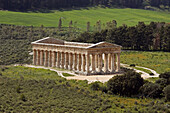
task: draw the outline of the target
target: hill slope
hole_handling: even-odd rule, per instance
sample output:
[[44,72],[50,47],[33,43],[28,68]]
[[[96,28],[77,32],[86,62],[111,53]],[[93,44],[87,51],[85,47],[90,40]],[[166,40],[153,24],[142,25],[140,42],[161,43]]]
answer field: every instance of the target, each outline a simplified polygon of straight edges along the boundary
[[58,21],[61,16],[62,18],[62,24],[67,27],[70,21],[77,22],[76,26],[82,29],[84,29],[86,28],[86,24],[88,21],[91,22],[91,26],[93,27],[93,26],[96,22],[96,21],[100,20],[104,23],[105,23],[112,20],[116,20],[119,26],[123,24],[126,24],[130,26],[135,25],[140,21],[144,21],[146,23],[150,23],[151,21],[160,22],[170,22],[170,13],[151,11],[139,9],[132,9],[128,8],[124,9],[120,9],[100,8],[90,8],[88,9],[77,10],[63,11],[54,11],[51,13],[35,13],[31,12],[27,13],[18,12],[4,11],[0,11],[0,23],[9,24],[22,25],[31,26],[29,25],[39,26],[43,24],[45,26],[54,26],[52,27],[58,26]]

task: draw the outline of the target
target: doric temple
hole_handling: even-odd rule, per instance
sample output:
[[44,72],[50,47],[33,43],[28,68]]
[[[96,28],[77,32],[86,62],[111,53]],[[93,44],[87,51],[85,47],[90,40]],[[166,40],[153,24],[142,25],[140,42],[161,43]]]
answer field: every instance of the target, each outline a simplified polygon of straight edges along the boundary
[[32,42],[33,54],[33,64],[36,65],[44,66],[49,67],[55,67],[73,71],[79,74],[87,75],[104,74],[110,74],[118,72],[120,72],[120,60],[121,46],[118,45],[105,42],[100,42],[95,44],[87,43],[69,42],[53,38],[48,37],[34,42]]

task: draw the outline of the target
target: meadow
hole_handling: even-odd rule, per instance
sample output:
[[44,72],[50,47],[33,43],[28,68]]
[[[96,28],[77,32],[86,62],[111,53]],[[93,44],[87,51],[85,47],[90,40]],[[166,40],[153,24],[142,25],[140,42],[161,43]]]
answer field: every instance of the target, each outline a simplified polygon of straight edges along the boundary
[[162,73],[170,71],[170,53],[168,52],[150,52],[134,51],[124,51],[123,53],[122,51],[121,58],[121,63],[127,64],[131,65],[129,64],[134,64],[138,66],[143,66],[154,70],[158,73]]
[[0,69],[0,112],[60,112],[84,112],[110,112],[114,113],[125,112],[131,112],[136,113],[140,111],[142,113],[149,112],[147,113],[165,112],[169,111],[165,104],[169,104],[169,102],[165,102],[160,99],[148,99],[123,97],[116,95],[112,95],[99,91],[95,91],[89,88],[92,85],[87,82],[88,81],[67,80],[58,76],[58,74],[49,70],[41,69],[37,69],[19,66],[16,67],[12,66],[1,66]]
[[91,30],[98,20],[101,20],[102,24],[113,20],[117,20],[118,26],[125,24],[129,26],[133,26],[137,24],[138,24],[139,21],[143,21],[147,24],[151,22],[151,21],[160,22],[170,22],[170,14],[166,12],[151,11],[147,10],[137,9],[124,8],[126,9],[108,8],[102,8],[96,7],[98,8],[92,7],[94,8],[89,8],[77,10],[64,10],[66,11],[53,10],[49,13],[31,12],[20,12],[4,11],[0,11],[0,23],[7,24],[22,25],[27,26],[31,26],[31,25],[40,27],[39,26],[43,25],[46,27],[57,27],[58,25],[59,18],[61,18],[63,27],[68,27],[70,21],[72,20],[74,25],[82,30],[83,30],[87,29],[86,28],[88,20],[91,24]]

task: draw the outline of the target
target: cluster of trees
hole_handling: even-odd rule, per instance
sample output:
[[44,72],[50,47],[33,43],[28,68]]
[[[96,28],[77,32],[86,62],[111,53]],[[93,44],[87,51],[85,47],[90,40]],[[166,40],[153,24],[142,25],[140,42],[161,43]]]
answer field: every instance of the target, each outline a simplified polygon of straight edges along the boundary
[[1,9],[10,10],[18,10],[23,11],[33,9],[53,9],[68,8],[79,7],[96,6],[98,5],[111,6],[127,7],[134,8],[140,8],[144,6],[150,5],[152,6],[159,7],[161,5],[168,6],[169,8],[170,4],[170,1],[168,0],[0,0],[0,7]]
[[107,28],[100,31],[94,32],[93,33],[87,32],[82,33],[79,37],[72,41],[78,41],[83,42],[94,43],[98,42],[105,41],[122,45],[123,49],[141,50],[145,50],[147,51],[149,50],[170,51],[170,25],[163,22],[162,23],[152,22],[148,25],[147,25],[143,22],[139,22],[138,25],[129,27],[125,25],[118,27],[113,26],[112,29],[107,29]]
[[91,89],[94,90],[102,90],[102,91],[110,94],[114,94],[118,95],[131,97],[152,98],[159,98],[166,97],[164,98],[168,101],[170,101],[170,72],[167,72],[160,74],[159,79],[155,81],[155,83],[150,82],[143,79],[140,74],[135,72],[132,70],[128,70],[124,75],[120,76],[120,75],[115,76],[108,81],[106,85],[107,86],[103,86],[98,82],[92,83],[91,85]]

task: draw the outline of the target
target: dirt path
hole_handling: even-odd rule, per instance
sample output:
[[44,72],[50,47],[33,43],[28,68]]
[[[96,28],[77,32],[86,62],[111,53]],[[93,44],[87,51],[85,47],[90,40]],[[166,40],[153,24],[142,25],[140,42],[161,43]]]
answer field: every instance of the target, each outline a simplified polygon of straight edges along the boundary
[[[80,80],[87,80],[89,83],[97,81],[104,82],[102,83],[106,82],[114,76],[118,75],[119,74],[107,75],[97,75],[85,76],[76,74],[72,71],[62,71],[48,67],[41,66],[27,65],[22,65],[26,67],[38,68],[49,69],[49,70],[57,72],[59,76],[60,76],[69,80],[73,79]],[[155,72],[155,71],[148,68],[137,66],[135,67],[138,67],[150,70],[151,72],[155,74],[154,76],[150,76],[148,73],[138,70],[134,69],[135,71],[139,73],[139,72],[143,74],[140,75],[145,79],[149,78],[150,77],[159,77],[159,74]],[[62,72],[63,73],[67,73],[72,75],[76,75],[75,76],[67,77],[63,76]],[[121,66],[132,69],[132,68],[127,65],[128,64],[121,64]]]
[[144,67],[138,66],[134,66],[137,67],[142,68],[150,71],[155,75],[151,76],[147,73],[143,71],[135,69],[126,64],[122,64],[121,62],[121,66],[131,69],[134,69],[136,72],[141,73],[142,73],[141,76],[145,79],[152,77],[159,77],[159,74],[155,71],[151,69]]

